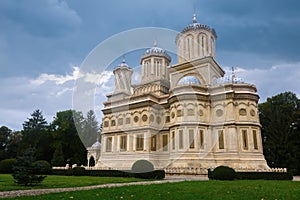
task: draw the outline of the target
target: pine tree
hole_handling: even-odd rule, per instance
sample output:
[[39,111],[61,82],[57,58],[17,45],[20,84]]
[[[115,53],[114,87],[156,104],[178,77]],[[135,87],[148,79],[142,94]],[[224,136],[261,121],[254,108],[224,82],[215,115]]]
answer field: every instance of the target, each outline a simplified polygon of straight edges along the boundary
[[65,164],[64,153],[63,155],[62,145],[60,142],[56,147],[56,149],[53,155],[51,162],[52,166],[64,166]]
[[95,111],[91,110],[87,112],[87,116],[84,120],[83,127],[83,135],[80,135],[80,137],[83,143],[86,147],[90,147],[95,141],[96,143],[97,138],[99,138],[99,125],[94,112]]
[[46,176],[41,176],[37,175],[38,170],[39,172],[38,166],[34,166],[33,163],[35,160],[35,152],[33,148],[28,148],[30,149],[26,149],[23,155],[17,157],[16,163],[13,168],[13,173],[12,175],[15,180],[16,184],[21,184],[26,186],[29,185],[33,185],[38,184],[42,182]]

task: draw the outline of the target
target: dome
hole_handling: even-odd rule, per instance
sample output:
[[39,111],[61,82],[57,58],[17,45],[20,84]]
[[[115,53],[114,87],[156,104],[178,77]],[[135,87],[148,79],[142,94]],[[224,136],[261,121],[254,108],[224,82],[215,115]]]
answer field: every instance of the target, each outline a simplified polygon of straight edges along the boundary
[[130,68],[127,64],[125,59],[123,59],[121,64],[119,64],[117,68]]
[[178,81],[177,87],[178,86],[189,85],[194,84],[199,85],[201,84],[199,80],[200,79],[195,78],[197,77],[191,76],[186,76],[182,78]]
[[93,149],[97,149],[101,147],[101,143],[97,140],[91,147]]
[[192,30],[203,30],[203,29],[207,31],[211,32],[214,37],[217,38],[217,35],[215,30],[207,25],[203,24],[197,22],[196,15],[197,14],[194,14],[193,21],[193,23],[188,25],[189,26],[187,26],[177,35],[176,40],[177,41],[180,36],[180,35]]
[[146,58],[150,56],[162,56],[168,59],[170,63],[171,59],[171,57],[167,54],[166,50],[163,49],[159,47],[158,48],[156,42],[153,47],[149,49],[148,48],[144,54],[141,59],[142,59]]

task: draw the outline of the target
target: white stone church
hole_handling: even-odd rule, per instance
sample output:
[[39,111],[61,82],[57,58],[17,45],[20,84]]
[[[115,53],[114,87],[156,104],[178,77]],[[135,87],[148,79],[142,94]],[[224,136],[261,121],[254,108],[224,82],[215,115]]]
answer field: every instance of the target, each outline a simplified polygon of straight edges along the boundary
[[178,63],[170,66],[171,58],[165,50],[155,45],[144,53],[141,57],[141,83],[132,86],[131,82],[133,71],[124,61],[114,69],[115,88],[113,93],[107,95],[107,100],[104,104],[103,113],[103,123],[101,152],[94,156],[96,160],[96,167],[125,170],[130,169],[137,160],[146,160],[152,163],[155,169],[164,169],[170,173],[184,173],[205,174],[209,170],[221,165],[225,165],[241,171],[264,171],[269,169],[263,154],[261,131],[258,112],[258,102],[259,98],[255,85],[237,81],[233,73],[228,80],[224,79],[225,73],[216,60],[216,45],[217,35],[215,30],[206,25],[198,23],[194,14],[193,22],[183,29],[176,39],[178,53]]

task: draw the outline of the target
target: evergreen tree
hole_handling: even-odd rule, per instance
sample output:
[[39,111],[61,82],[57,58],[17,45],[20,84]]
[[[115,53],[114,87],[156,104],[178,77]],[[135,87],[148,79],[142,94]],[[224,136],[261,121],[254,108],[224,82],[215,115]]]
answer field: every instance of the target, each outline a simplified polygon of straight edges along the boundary
[[50,135],[48,125],[40,110],[35,110],[31,115],[31,116],[28,120],[23,123],[22,140],[19,152],[23,152],[25,150],[23,149],[31,148],[35,148],[36,150],[36,155],[39,160],[43,159],[44,160],[50,161],[52,156],[53,151],[50,145],[52,141],[51,133]]
[[37,184],[42,182],[46,176],[41,176],[37,175],[38,170],[39,172],[38,166],[34,166],[33,164],[35,160],[35,153],[33,148],[30,148],[25,150],[23,155],[22,156],[18,156],[15,164],[13,168],[13,173],[12,175],[15,180],[16,184],[28,185],[32,185]]
[[65,161],[63,152],[61,143],[58,143],[56,146],[56,150],[54,152],[51,162],[52,166],[63,166],[67,163]]
[[95,114],[93,110],[91,110],[87,112],[87,117],[84,119],[83,124],[83,130],[81,134],[80,132],[80,137],[83,143],[86,147],[89,147],[96,142],[97,138],[99,138],[99,125],[96,118]]

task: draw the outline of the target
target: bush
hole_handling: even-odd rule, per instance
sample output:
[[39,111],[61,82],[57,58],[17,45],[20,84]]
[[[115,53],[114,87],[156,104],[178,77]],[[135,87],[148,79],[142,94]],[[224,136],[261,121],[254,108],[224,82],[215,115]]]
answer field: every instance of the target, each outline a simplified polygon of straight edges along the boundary
[[142,173],[154,171],[154,167],[152,163],[146,160],[139,160],[137,161],[133,164],[132,169],[131,169],[133,173]]
[[33,166],[36,170],[36,173],[39,174],[50,174],[51,172],[51,166],[48,161],[43,160],[39,160],[34,162],[33,161]]
[[109,177],[132,177],[146,179],[161,179],[165,178],[165,171],[163,170],[157,170],[149,172],[141,173],[134,173],[130,171],[109,170],[86,170],[82,167],[75,167],[75,168],[63,170],[64,169],[52,169],[52,174],[59,175],[71,176],[72,175],[81,176],[85,175],[86,176],[90,176]]
[[212,178],[216,180],[234,180],[235,178],[235,170],[227,166],[219,166],[213,170],[212,174]]
[[13,167],[13,171],[12,175],[15,180],[16,183],[19,184],[26,185],[24,186],[30,185],[34,185],[38,184],[42,182],[46,176],[38,176],[36,172],[37,170],[37,168],[33,166],[33,162],[35,161],[34,153],[34,149],[31,148],[26,150],[22,156],[19,156],[17,157],[15,165]]
[[245,180],[256,180],[260,179],[265,180],[292,180],[293,178],[293,174],[290,172],[236,172],[236,179]]
[[78,166],[71,169],[71,175],[76,176],[82,176],[86,175],[85,170],[85,168],[83,167]]
[[0,162],[0,173],[12,173],[13,171],[12,169],[15,163],[16,163],[16,159],[14,158],[10,158],[12,159],[5,159],[1,161]]
[[155,171],[140,173],[133,173],[133,175],[135,178],[150,179],[164,179],[165,177],[165,171],[163,170],[155,170]]

